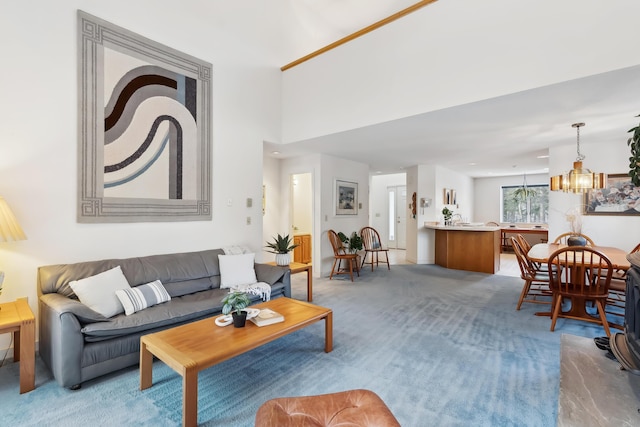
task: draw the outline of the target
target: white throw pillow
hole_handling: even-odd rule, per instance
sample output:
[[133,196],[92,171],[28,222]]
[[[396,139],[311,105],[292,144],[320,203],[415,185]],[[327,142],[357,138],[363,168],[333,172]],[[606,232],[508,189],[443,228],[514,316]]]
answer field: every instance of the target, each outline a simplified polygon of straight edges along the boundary
[[160,280],[156,280],[156,281],[126,289],[115,290],[116,295],[123,306],[126,315],[130,315],[136,312],[155,305],[166,302],[171,300],[171,297],[162,284]]
[[69,282],[70,286],[81,302],[93,310],[108,318],[125,311],[116,294],[116,291],[122,289],[129,289],[130,286],[119,265],[109,270],[87,278]]
[[257,280],[254,267],[255,255],[254,253],[247,253],[249,254],[233,255],[218,255],[221,279],[221,283],[220,287],[222,289],[235,287],[241,285],[253,284],[257,283]]

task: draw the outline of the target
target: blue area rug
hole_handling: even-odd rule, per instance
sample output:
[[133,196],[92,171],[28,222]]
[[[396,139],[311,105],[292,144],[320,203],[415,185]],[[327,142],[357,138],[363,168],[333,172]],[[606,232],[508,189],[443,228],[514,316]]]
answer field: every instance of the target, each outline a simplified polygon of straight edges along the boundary
[[[370,389],[380,395],[403,426],[555,426],[559,386],[560,336],[564,333],[588,337],[605,335],[601,326],[560,318],[553,333],[549,331],[550,319],[533,315],[536,311],[547,310],[549,305],[524,304],[521,311],[514,310],[523,282],[519,278],[449,270],[431,265],[397,265],[390,269],[365,270],[353,284],[347,279],[315,279],[314,284],[314,303],[334,310],[334,351],[324,354],[324,323],[319,323],[199,373],[199,425],[252,426],[257,409],[266,400],[277,397],[322,394],[358,388]],[[154,386],[144,391],[139,391],[139,374],[137,366],[85,383],[78,392],[60,388],[38,359],[36,369],[36,390],[23,395],[18,392],[19,364],[9,363],[0,368],[1,424],[17,426],[180,426],[182,410],[182,378],[161,362],[154,362]],[[306,299],[306,276],[293,275],[294,298]]]

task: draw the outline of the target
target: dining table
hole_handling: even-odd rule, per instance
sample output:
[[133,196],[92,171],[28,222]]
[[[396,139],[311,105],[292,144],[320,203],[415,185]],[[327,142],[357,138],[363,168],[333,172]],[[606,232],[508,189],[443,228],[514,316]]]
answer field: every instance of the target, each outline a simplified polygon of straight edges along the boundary
[[[589,246],[592,248],[602,253],[611,261],[613,269],[627,271],[630,267],[630,263],[627,259],[627,252],[619,248],[603,246]],[[567,244],[549,243],[540,243],[532,246],[528,253],[528,256],[532,261],[540,263],[547,263],[552,254],[559,249],[567,247]]]
[[[627,252],[619,248],[604,246],[588,246],[596,250],[604,255],[610,260],[614,271],[626,271],[632,266],[627,259]],[[551,243],[541,243],[532,246],[527,255],[531,261],[538,263],[546,264],[554,253],[558,250],[567,247],[567,244]],[[581,301],[578,303],[572,302],[570,310],[564,314],[577,317],[585,317],[587,314],[585,305],[586,301]],[[551,312],[537,312],[536,315],[541,316],[551,316]],[[620,325],[609,323],[610,326],[620,329]]]

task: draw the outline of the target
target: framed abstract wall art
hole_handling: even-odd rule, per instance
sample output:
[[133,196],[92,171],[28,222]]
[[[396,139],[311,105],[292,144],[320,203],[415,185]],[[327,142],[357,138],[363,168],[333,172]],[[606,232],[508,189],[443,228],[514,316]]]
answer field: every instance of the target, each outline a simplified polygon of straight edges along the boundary
[[640,215],[640,188],[633,185],[630,177],[626,174],[608,174],[605,188],[598,190],[590,190],[584,194],[584,213],[588,215]]
[[78,222],[89,223],[211,220],[211,64],[205,62],[78,10],[79,125]]
[[335,180],[335,215],[358,215],[358,183],[340,180]]

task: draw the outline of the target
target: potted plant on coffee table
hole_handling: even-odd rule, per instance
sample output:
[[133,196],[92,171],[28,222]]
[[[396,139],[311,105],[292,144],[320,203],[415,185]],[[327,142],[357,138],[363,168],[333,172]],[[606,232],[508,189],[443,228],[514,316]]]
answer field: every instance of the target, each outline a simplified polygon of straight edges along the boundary
[[238,328],[240,327],[244,327],[246,322],[247,312],[243,310],[250,305],[251,302],[247,294],[243,292],[233,291],[226,295],[222,300],[223,305],[222,309],[222,313],[226,315],[231,314],[233,318],[234,327]]
[[298,246],[297,244],[293,244],[292,240],[289,235],[282,236],[278,233],[277,237],[273,237],[273,242],[267,242],[266,248],[269,248],[268,252],[276,254],[276,264],[280,266],[288,266],[291,261],[291,257],[289,252]]

